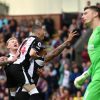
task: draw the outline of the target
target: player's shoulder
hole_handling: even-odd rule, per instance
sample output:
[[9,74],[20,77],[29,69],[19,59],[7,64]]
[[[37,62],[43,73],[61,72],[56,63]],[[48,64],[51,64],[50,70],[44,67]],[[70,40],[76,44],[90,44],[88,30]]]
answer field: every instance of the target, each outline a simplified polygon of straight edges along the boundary
[[100,26],[98,26],[97,29],[98,32],[100,32]]
[[35,44],[42,45],[43,43],[43,41],[39,39],[39,38],[35,36],[30,36],[33,38],[34,38],[33,44],[34,43]]
[[100,26],[98,26],[92,31],[95,33],[100,33]]
[[40,40],[35,36],[30,36],[25,39],[27,42],[29,44],[34,42],[38,42]]

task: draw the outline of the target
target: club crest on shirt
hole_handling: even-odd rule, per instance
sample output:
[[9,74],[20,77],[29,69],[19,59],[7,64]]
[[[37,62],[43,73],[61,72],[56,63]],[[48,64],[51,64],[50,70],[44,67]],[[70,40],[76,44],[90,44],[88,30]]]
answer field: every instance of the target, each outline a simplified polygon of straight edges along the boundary
[[95,45],[92,44],[88,45],[88,50],[94,50],[94,46]]
[[38,42],[38,46],[41,47],[41,42]]

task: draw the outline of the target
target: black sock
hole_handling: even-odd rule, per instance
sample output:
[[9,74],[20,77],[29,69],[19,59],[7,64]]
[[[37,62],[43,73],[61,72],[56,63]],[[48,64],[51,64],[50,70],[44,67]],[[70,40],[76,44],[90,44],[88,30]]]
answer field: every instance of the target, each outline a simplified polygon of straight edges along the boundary
[[15,97],[15,100],[29,100],[30,96],[28,93],[29,92],[24,92],[20,91],[22,92],[17,93]]

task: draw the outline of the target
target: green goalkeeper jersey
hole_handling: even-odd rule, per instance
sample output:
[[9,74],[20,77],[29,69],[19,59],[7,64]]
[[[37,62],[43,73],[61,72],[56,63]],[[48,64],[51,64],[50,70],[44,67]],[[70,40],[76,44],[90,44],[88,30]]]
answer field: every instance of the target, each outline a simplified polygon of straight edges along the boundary
[[89,72],[93,79],[94,80],[100,80],[100,26],[96,27],[93,31],[93,32],[89,39],[88,44],[88,53],[90,58],[91,64],[90,69],[89,67]]

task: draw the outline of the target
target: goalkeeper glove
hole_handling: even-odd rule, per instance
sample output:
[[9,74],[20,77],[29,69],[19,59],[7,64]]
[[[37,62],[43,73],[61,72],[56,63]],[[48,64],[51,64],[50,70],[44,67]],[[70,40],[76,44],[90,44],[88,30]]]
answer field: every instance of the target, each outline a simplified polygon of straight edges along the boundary
[[88,70],[87,72],[86,70],[83,74],[76,78],[75,77],[74,84],[76,88],[81,88],[81,87],[84,83],[85,81],[89,76]]

